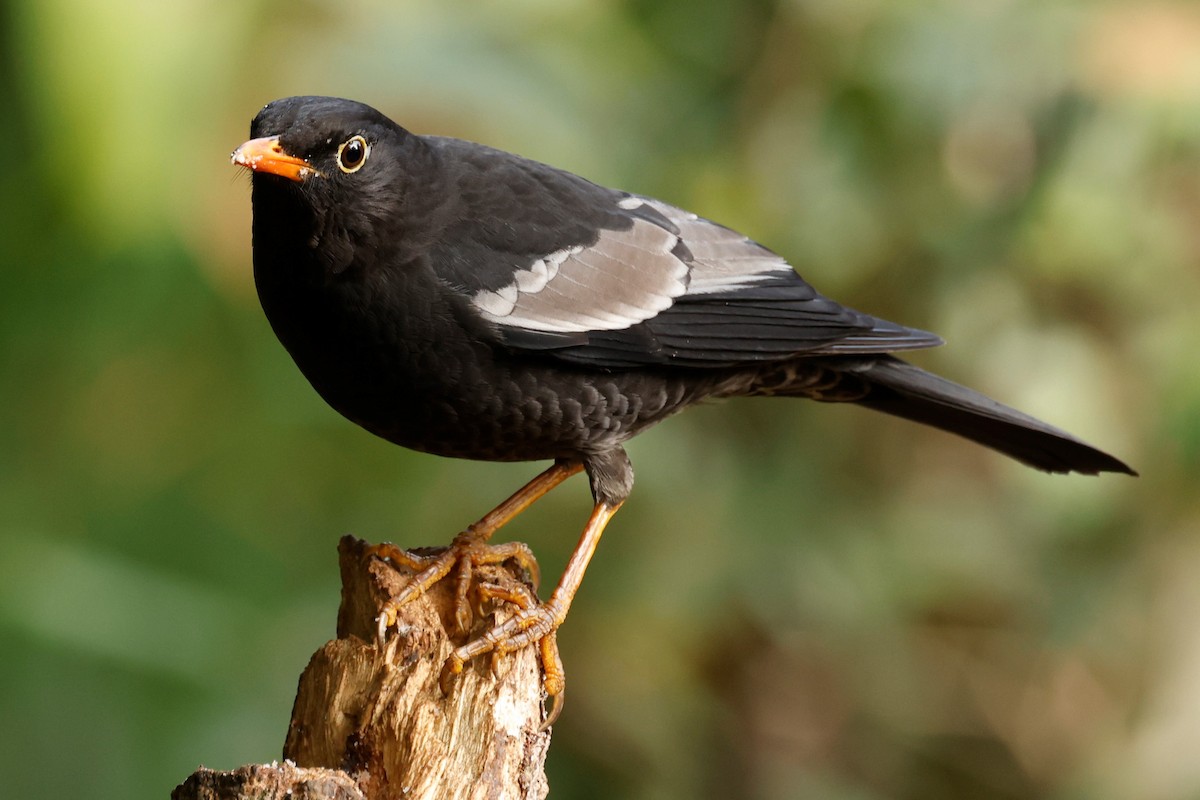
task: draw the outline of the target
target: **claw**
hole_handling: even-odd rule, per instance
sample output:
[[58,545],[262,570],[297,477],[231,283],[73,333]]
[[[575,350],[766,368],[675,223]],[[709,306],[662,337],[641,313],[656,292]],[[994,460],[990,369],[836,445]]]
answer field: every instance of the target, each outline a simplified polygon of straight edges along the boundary
[[443,696],[449,696],[456,676],[462,673],[464,665],[463,661],[457,657],[457,650],[450,655],[444,665],[439,676],[439,687]]
[[382,646],[386,640],[386,631],[395,621],[395,614],[389,614],[386,606],[384,611],[380,613],[376,619],[377,625],[377,645]]
[[561,689],[557,694],[548,695],[547,700],[547,710],[545,719],[539,728],[539,732],[543,732],[550,728],[557,720],[565,704],[565,689]]

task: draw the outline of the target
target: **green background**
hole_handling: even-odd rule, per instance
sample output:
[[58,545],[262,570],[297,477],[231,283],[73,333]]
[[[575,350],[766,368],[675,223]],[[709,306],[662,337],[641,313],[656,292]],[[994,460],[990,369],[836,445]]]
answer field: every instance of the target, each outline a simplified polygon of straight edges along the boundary
[[[335,543],[343,532],[412,546],[441,544],[542,467],[455,462],[408,452],[372,438],[322,405],[275,341],[257,305],[250,273],[248,177],[227,163],[260,105],[286,94],[331,93],[368,101],[413,130],[478,140],[672,202],[737,228],[781,252],[824,293],[876,314],[943,334],[949,345],[914,360],[1066,428],[1131,462],[1143,477],[1047,477],[947,435],[857,409],[788,401],[738,401],[698,408],[643,436],[629,448],[640,480],[609,530],[560,639],[571,689],[549,762],[553,798],[1200,798],[1200,368],[1200,8],[1196,4],[1035,0],[790,0],[303,2],[15,0],[0,10],[0,221],[0,779],[5,797],[162,798],[199,764],[222,768],[279,757],[297,677],[311,652],[332,635],[337,599]],[[584,480],[574,479],[505,532],[533,544],[547,575],[557,574],[590,507]]]

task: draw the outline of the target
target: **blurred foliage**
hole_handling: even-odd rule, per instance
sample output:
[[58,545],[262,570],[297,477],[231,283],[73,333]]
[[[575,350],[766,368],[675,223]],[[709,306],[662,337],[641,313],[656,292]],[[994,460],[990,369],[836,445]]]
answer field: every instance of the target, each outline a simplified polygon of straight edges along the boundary
[[[415,545],[442,543],[540,467],[443,461],[378,442],[323,406],[275,341],[257,306],[250,274],[248,181],[224,161],[263,102],[294,93],[332,93],[369,101],[413,129],[480,140],[676,203],[743,230],[784,254],[824,292],[874,313],[941,333],[950,344],[918,361],[1063,426],[1130,461],[1143,477],[1049,478],[943,434],[849,408],[746,400],[692,410],[631,446],[640,484],[608,533],[560,640],[572,686],[549,760],[554,798],[1183,798],[1200,796],[1200,491],[1200,374],[1190,353],[1200,331],[1200,7],[1189,2],[778,0],[566,0],[371,2],[13,0],[0,9],[0,126],[8,154],[0,176],[4,245],[0,259],[0,503],[0,770],[8,797],[163,797],[199,763],[221,768],[278,757],[297,677],[309,654],[332,634],[337,596],[334,543],[343,532]],[[505,533],[532,542],[548,575],[561,565],[589,506],[583,481],[562,488]]]

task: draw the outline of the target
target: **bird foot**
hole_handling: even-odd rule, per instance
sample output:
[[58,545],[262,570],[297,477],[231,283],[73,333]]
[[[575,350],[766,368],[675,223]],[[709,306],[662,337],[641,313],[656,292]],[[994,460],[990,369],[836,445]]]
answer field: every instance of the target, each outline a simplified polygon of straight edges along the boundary
[[458,535],[448,547],[425,551],[409,551],[387,543],[376,545],[368,549],[367,556],[380,558],[406,567],[416,573],[402,590],[386,602],[377,619],[377,636],[380,643],[384,641],[388,629],[395,624],[400,608],[423,595],[435,584],[454,572],[455,590],[453,607],[455,635],[464,639],[470,632],[476,612],[489,599],[513,602],[505,592],[485,592],[477,585],[475,606],[470,602],[471,589],[478,568],[487,565],[496,565],[511,561],[524,570],[535,588],[540,580],[540,571],[535,557],[527,545],[516,541],[492,546],[480,540],[470,528]]
[[[399,609],[421,596],[439,581],[455,572],[454,624],[457,638],[468,637],[475,616],[483,616],[483,608],[488,602],[514,605],[518,610],[514,616],[454,650],[446,661],[439,679],[441,691],[449,695],[455,677],[461,673],[468,662],[478,656],[490,653],[492,672],[497,671],[502,657],[536,643],[543,668],[543,687],[552,701],[544,727],[552,725],[561,710],[565,686],[565,674],[554,634],[566,615],[557,600],[542,604],[532,589],[516,581],[507,585],[475,580],[477,567],[513,561],[525,571],[535,587],[539,577],[538,563],[527,545],[517,542],[491,545],[478,541],[469,529],[457,537],[449,547],[424,552],[406,550],[387,543],[373,546],[367,550],[368,557],[378,557],[409,568],[416,573],[405,587],[384,605],[377,619],[377,634],[380,645],[384,643],[387,630],[397,623]],[[475,604],[470,603],[471,587],[474,582]]]
[[561,712],[565,698],[565,673],[557,645],[556,631],[565,619],[567,607],[555,597],[543,605],[531,591],[512,591],[494,584],[479,584],[480,595],[512,603],[520,609],[515,615],[453,651],[443,667],[438,683],[444,695],[449,694],[455,677],[462,672],[466,663],[479,656],[490,653],[493,672],[503,656],[536,644],[543,669],[543,687],[551,703],[542,727],[543,731],[554,723]]

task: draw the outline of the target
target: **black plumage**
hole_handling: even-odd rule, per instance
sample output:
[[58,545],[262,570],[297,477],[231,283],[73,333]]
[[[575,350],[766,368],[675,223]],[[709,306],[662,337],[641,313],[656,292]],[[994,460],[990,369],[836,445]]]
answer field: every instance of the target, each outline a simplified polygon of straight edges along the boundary
[[[254,276],[261,301],[272,327],[305,376],[331,406],[369,431],[406,447],[447,456],[492,460],[555,460],[555,465],[477,526],[469,542],[461,539],[416,584],[420,590],[463,559],[482,561],[490,533],[566,476],[585,469],[597,504],[569,572],[546,605],[520,613],[523,621],[459,649],[450,667],[494,647],[504,651],[548,636],[547,653],[600,531],[632,487],[632,473],[622,443],[694,402],[716,397],[779,395],[858,404],[950,431],[1049,472],[1133,472],[1127,465],[1071,435],[902,361],[891,354],[941,344],[937,336],[873,317],[824,298],[775,253],[729,229],[654,199],[602,187],[565,171],[474,143],[412,134],[368,106],[337,98],[294,97],[263,107],[233,161],[252,170]],[[547,688],[560,690],[561,673],[547,657]]]

